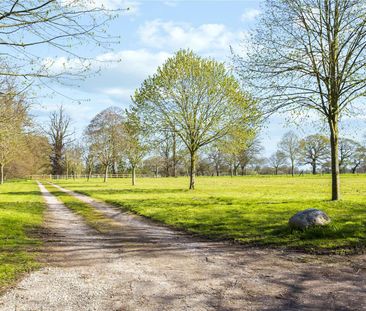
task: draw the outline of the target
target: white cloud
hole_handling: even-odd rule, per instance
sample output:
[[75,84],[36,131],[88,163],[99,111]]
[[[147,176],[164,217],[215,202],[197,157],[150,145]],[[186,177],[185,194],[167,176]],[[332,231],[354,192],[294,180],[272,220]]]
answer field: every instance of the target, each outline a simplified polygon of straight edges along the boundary
[[134,93],[135,89],[134,88],[128,89],[130,88],[118,87],[107,87],[100,89],[101,93],[106,95],[111,99],[118,102],[129,102],[131,97]]
[[163,4],[170,7],[176,7],[178,5],[178,1],[171,0],[169,1],[164,1]]
[[246,11],[241,15],[241,19],[243,22],[252,21],[261,14],[261,11],[257,9],[250,9]]
[[[155,53],[149,51],[145,49],[141,49],[137,50],[124,50],[117,52],[103,54],[97,57],[97,61],[113,61],[105,66],[106,68],[118,71],[121,74],[131,77],[138,78],[145,77],[150,74],[154,73],[158,66],[164,63],[164,62],[171,54],[163,51]],[[120,60],[120,62],[116,62],[115,60]]]
[[197,27],[187,23],[178,23],[170,21],[164,21],[157,19],[158,20],[149,21],[139,28],[138,32],[141,42],[146,46],[154,48],[174,50],[185,48],[189,48],[196,52],[202,53],[210,52],[214,57],[218,54],[228,54],[229,50],[229,46],[234,44],[239,41],[243,36],[244,32],[232,32],[224,24],[203,24]]

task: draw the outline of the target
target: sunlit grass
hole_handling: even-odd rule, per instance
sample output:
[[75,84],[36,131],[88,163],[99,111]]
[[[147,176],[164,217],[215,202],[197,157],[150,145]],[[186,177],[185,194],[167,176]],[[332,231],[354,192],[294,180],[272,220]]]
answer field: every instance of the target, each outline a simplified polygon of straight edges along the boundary
[[[194,192],[187,190],[188,178],[152,178],[140,179],[134,188],[128,179],[111,179],[107,184],[99,180],[60,180],[58,183],[71,189],[128,209],[145,216],[184,230],[217,239],[229,239],[252,245],[264,245],[320,251],[337,250],[341,252],[359,250],[365,247],[366,227],[366,176],[361,175],[355,176],[342,176],[342,200],[338,202],[330,202],[330,176],[277,177],[271,176],[225,177],[202,177],[197,179],[197,188]],[[288,219],[297,212],[309,208],[320,208],[332,218],[332,222],[328,227],[311,229],[304,231],[292,231],[287,227]]]
[[10,182],[0,186],[0,290],[13,281],[21,274],[31,270],[39,266],[36,260],[37,252],[41,242],[35,238],[34,231],[42,224],[43,218],[44,203],[36,183],[30,182],[19,181],[17,182]]
[[50,192],[60,200],[66,206],[75,213],[83,217],[87,224],[99,232],[103,233],[107,233],[114,229],[116,225],[111,219],[105,217],[103,213],[99,211],[87,204],[68,194],[61,191],[55,187],[51,185],[45,183],[46,188]]

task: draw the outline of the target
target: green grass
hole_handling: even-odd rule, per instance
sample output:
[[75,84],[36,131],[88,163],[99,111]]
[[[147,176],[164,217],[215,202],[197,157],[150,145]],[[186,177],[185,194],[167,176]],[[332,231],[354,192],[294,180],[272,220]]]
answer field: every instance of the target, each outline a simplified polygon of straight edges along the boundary
[[82,202],[74,197],[68,194],[63,192],[51,185],[44,183],[44,184],[48,191],[52,193],[55,196],[62,202],[71,210],[82,217],[83,217],[87,224],[101,233],[107,233],[111,231],[115,227],[115,223],[110,219],[104,216],[104,214],[87,204]]
[[23,273],[39,267],[37,260],[37,252],[41,243],[35,236],[35,231],[41,226],[43,219],[44,202],[39,191],[37,184],[34,182],[17,181],[15,182],[10,182],[0,186],[0,290],[4,288],[15,280]]
[[[197,178],[197,190],[187,191],[188,178],[179,178],[139,179],[137,186],[133,187],[128,179],[112,179],[106,184],[99,180],[59,180],[59,184],[68,188],[122,207],[180,229],[217,239],[228,239],[238,241],[245,244],[292,248],[320,252],[350,252],[363,250],[365,246],[366,228],[366,175],[346,175],[341,177],[343,199],[338,202],[330,202],[330,176],[312,176],[294,177],[284,176],[208,177]],[[326,227],[297,231],[290,230],[287,224],[290,217],[297,212],[309,208],[320,208],[332,218],[332,223]]]

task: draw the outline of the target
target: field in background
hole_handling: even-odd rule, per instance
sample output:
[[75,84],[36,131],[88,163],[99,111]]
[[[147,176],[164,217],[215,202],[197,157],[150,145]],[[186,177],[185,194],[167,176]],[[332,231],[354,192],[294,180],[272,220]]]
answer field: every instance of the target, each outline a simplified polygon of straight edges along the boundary
[[[330,202],[330,176],[304,176],[300,177],[278,176],[218,177],[197,177],[197,190],[188,191],[188,178],[149,178],[139,179],[136,186],[130,186],[130,179],[111,179],[105,184],[101,179],[85,180],[59,180],[57,183],[68,188],[114,204],[180,229],[217,239],[230,239],[253,245],[265,245],[305,249],[309,251],[330,251],[345,252],[363,249],[365,245],[366,231],[366,175],[343,175],[342,180],[343,199],[338,202]],[[289,218],[296,212],[308,208],[320,208],[332,218],[332,224],[324,228],[316,228],[302,232],[289,230],[287,223]]]
[[43,218],[44,203],[39,191],[37,184],[33,181],[27,182],[24,181],[10,182],[0,186],[0,290],[16,279],[21,274],[39,266],[36,261],[37,250],[41,242],[34,238],[34,231],[42,224]]

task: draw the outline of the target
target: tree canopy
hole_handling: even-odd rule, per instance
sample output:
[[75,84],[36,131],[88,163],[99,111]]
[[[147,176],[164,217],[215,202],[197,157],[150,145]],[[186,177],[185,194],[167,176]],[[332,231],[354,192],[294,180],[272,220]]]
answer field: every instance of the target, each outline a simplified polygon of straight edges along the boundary
[[140,89],[136,90],[134,97],[134,109],[139,115],[142,122],[149,124],[152,129],[156,131],[168,128],[181,139],[189,151],[191,160],[190,169],[190,189],[194,189],[195,184],[196,154],[198,149],[226,135],[228,131],[239,124],[245,124],[249,127],[258,120],[255,103],[248,94],[244,93],[238,82],[224,64],[209,58],[203,58],[188,50],[180,50],[160,67],[155,74],[144,81]]

